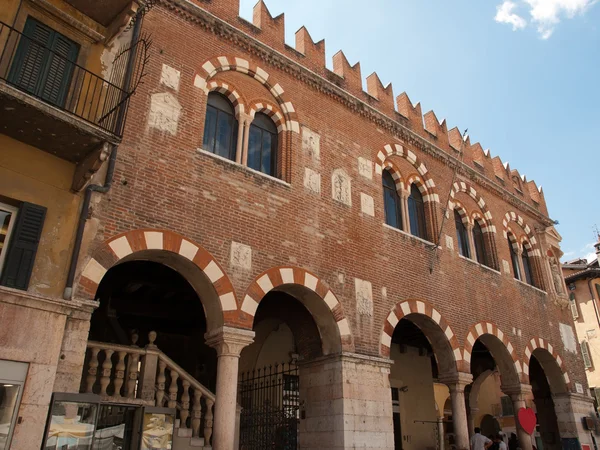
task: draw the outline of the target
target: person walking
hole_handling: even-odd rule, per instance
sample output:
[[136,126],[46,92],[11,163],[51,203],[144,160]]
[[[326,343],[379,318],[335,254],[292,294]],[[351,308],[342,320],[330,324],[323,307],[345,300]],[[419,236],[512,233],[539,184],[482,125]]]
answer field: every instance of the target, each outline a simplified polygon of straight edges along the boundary
[[488,438],[481,434],[481,431],[479,427],[474,428],[475,433],[470,440],[471,450],[485,450],[489,449],[493,442]]

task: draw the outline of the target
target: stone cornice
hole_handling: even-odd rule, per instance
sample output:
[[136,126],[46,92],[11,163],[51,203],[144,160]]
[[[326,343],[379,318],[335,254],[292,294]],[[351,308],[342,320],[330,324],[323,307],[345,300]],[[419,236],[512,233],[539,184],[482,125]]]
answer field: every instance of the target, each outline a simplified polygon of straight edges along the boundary
[[472,180],[481,186],[501,197],[508,203],[538,219],[541,223],[547,226],[554,225],[552,220],[505,189],[455,157],[449,154],[401,124],[341,88],[334,83],[326,79],[232,25],[187,0],[160,0],[161,4],[189,20],[197,23],[218,36],[229,41],[272,66],[296,78],[317,91],[329,96],[353,111],[366,118],[404,143],[436,159],[458,173]]

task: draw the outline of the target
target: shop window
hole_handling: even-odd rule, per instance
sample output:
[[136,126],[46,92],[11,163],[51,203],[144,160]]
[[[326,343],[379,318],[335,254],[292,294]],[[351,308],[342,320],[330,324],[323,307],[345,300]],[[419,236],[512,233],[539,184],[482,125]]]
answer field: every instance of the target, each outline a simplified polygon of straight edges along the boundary
[[410,195],[408,199],[408,211],[409,215],[410,231],[413,235],[423,239],[427,239],[425,217],[424,204],[423,197],[417,185],[412,183],[410,191]]
[[59,107],[64,107],[79,51],[79,45],[45,25],[30,17],[26,21],[23,31],[23,37],[20,39],[10,71],[8,79],[10,83],[27,92],[47,102]]
[[23,203],[17,208],[0,202],[0,284],[15,289],[27,290],[32,272],[46,213],[46,208],[28,203]]
[[481,264],[488,265],[486,251],[485,246],[484,235],[481,226],[477,220],[475,220],[473,228],[473,239],[476,255],[477,261]]
[[455,207],[454,212],[454,216],[457,236],[458,244],[459,251],[461,255],[467,258],[470,258],[470,253],[468,235],[467,230],[465,226],[461,216],[457,209]]
[[262,113],[257,113],[250,127],[248,147],[248,154],[247,161],[248,167],[272,176],[276,176],[276,158],[278,146],[278,135],[276,126],[269,116]]
[[208,96],[208,100],[204,130],[203,149],[210,152],[233,161],[236,159],[236,152],[238,128],[238,123],[233,106],[226,97],[216,92],[211,92]]
[[391,226],[398,229],[403,229],[401,200],[396,189],[396,185],[391,173],[387,170],[384,170],[382,177],[384,200],[385,220],[387,225]]
[[0,450],[8,450],[10,447],[11,440],[15,425],[24,384],[26,377],[28,368],[28,364],[19,362],[0,360]]

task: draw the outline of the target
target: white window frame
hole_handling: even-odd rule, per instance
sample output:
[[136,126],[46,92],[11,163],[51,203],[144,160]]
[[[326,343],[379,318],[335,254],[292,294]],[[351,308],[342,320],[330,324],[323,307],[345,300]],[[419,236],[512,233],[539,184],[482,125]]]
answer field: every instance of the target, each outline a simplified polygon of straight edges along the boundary
[[10,220],[2,251],[0,254],[0,276],[4,267],[3,266],[10,243],[11,235],[15,223],[19,208],[0,202],[0,210],[3,210],[12,214],[11,220]]
[[19,391],[17,396],[15,408],[12,415],[6,442],[9,445],[5,448],[10,449],[12,438],[19,413],[23,391],[28,371],[29,364],[20,362],[4,360],[0,360],[0,384],[10,384],[19,386]]

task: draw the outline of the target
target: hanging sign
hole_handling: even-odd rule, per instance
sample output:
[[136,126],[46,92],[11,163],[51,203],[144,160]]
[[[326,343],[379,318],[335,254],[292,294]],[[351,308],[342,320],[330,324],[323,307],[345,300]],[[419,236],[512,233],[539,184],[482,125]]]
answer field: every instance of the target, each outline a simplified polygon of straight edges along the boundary
[[536,416],[534,412],[531,408],[519,408],[517,415],[519,423],[523,430],[527,432],[528,434],[532,435],[535,430],[536,424]]

